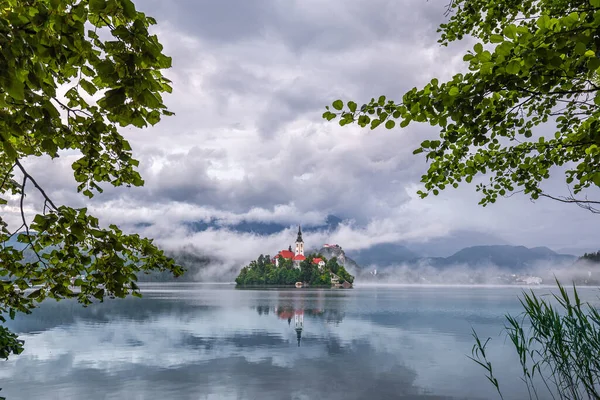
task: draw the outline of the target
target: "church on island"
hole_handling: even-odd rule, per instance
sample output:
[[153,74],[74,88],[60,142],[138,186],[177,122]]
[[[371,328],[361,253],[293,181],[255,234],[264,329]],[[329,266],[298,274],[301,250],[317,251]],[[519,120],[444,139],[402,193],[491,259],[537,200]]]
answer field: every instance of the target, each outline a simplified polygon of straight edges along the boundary
[[[274,262],[277,267],[279,267],[279,259],[288,259],[292,260],[295,267],[298,268],[300,267],[300,263],[306,259],[304,255],[304,242],[302,236],[301,228],[299,225],[297,239],[295,245],[295,253],[292,249],[292,245],[289,246],[288,250],[281,250],[274,258]],[[323,268],[325,265],[325,261],[320,258],[314,258],[312,262],[320,267],[318,268]]]

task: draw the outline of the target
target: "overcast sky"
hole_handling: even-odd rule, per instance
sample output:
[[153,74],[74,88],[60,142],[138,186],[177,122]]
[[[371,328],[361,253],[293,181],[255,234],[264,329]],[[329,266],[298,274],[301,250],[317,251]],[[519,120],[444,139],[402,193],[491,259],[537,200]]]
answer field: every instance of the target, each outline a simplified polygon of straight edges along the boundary
[[[123,129],[124,135],[131,141],[147,185],[143,188],[109,190],[96,198],[89,208],[104,220],[129,226],[140,221],[157,224],[143,231],[170,246],[189,243],[226,252],[234,250],[253,252],[262,243],[279,250],[294,239],[279,235],[264,242],[253,237],[222,232],[191,234],[179,222],[217,217],[235,221],[243,219],[282,222],[292,224],[321,222],[328,213],[355,221],[331,237],[314,236],[313,241],[338,240],[346,249],[364,247],[372,243],[403,240],[423,241],[461,230],[486,233],[502,241],[529,246],[545,245],[554,248],[597,248],[597,216],[573,206],[542,199],[534,204],[520,194],[485,208],[477,205],[479,194],[475,192],[475,183],[446,191],[436,198],[421,200],[416,195],[421,175],[427,170],[423,155],[413,156],[412,152],[422,140],[438,136],[438,131],[428,125],[413,125],[403,130],[368,130],[322,121],[323,108],[337,98],[356,100],[359,104],[382,94],[398,100],[405,90],[424,84],[434,77],[445,79],[466,67],[461,58],[472,43],[466,42],[445,48],[438,46],[436,28],[444,19],[445,1],[338,0],[136,0],[137,7],[159,20],[155,30],[174,64],[167,74],[174,84],[173,94],[166,97],[166,103],[175,114],[151,129]],[[73,159],[66,155],[50,164],[43,160],[30,163],[34,175],[42,179],[56,201],[81,206],[87,203],[84,197],[74,193],[75,184],[70,166]],[[547,186],[555,196],[567,193],[561,176]]]

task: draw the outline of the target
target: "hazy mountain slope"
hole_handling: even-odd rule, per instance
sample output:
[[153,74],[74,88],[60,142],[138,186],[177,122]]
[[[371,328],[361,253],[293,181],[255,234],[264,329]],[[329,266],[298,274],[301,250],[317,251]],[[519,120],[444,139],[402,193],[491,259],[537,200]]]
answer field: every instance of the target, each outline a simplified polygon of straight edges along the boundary
[[491,264],[502,268],[517,269],[532,266],[537,263],[543,262],[554,263],[562,263],[574,261],[577,257],[570,255],[559,254],[545,247],[529,248],[522,246],[495,245],[491,246],[475,246],[464,248],[451,256],[444,259],[443,265],[451,265],[462,264],[471,266]]
[[495,235],[484,232],[468,230],[458,230],[448,233],[446,236],[433,238],[425,242],[421,242],[417,243],[413,242],[402,243],[406,248],[422,257],[447,257],[455,253],[468,246],[510,245],[512,244]]

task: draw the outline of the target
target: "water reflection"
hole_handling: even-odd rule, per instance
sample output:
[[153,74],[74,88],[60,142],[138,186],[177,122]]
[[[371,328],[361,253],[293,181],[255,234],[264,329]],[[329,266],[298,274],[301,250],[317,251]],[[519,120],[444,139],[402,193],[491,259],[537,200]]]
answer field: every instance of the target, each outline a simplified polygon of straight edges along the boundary
[[298,348],[301,344],[302,334],[304,330],[304,315],[311,317],[323,319],[328,322],[333,322],[338,323],[342,321],[344,314],[336,310],[308,309],[300,308],[296,308],[288,306],[278,306],[274,307],[264,306],[257,306],[255,309],[259,315],[264,315],[275,314],[279,319],[286,320],[289,326],[293,325],[291,320],[295,321],[293,326],[296,334]]
[[[18,318],[10,324],[26,341],[26,352],[0,364],[0,386],[9,400],[32,399],[196,399],[200,398],[265,399],[312,399],[415,398],[424,399],[461,398],[495,398],[479,369],[466,359],[472,343],[469,333],[471,324],[497,339],[505,312],[518,310],[517,291],[479,292],[475,290],[357,289],[349,291],[315,290],[235,290],[231,287],[181,286],[167,288],[148,288],[143,299],[110,301],[85,309],[73,302],[46,303],[32,315]],[[495,340],[490,352],[498,362],[499,371],[513,362],[500,345],[504,340]],[[521,398],[523,393],[520,387],[508,388],[507,398]]]

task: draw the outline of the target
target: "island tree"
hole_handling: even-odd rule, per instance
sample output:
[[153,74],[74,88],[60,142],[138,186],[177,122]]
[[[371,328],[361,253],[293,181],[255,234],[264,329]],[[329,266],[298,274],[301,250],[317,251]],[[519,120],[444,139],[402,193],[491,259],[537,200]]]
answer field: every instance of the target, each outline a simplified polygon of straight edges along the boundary
[[[136,169],[138,162],[133,156],[131,146],[118,130],[130,126],[141,128],[158,123],[163,116],[173,114],[165,107],[161,94],[171,91],[170,82],[161,72],[171,66],[171,58],[164,55],[158,38],[147,30],[157,21],[137,10],[131,0],[3,0],[0,5],[0,203],[20,207],[21,225],[8,227],[4,212],[0,215],[0,320],[17,312],[28,312],[39,302],[48,297],[56,299],[75,298],[84,305],[105,297],[124,297],[129,293],[139,295],[135,273],[152,270],[169,271],[178,276],[183,271],[149,240],[134,234],[125,234],[116,226],[105,227],[84,208],[75,208],[59,204],[48,195],[50,189],[27,169],[29,159],[39,157],[59,158],[64,150],[80,155],[72,165],[78,192],[90,199],[102,191],[102,186],[141,186],[144,182]],[[6,327],[0,326],[0,358],[22,351],[22,344]],[[27,218],[23,208],[28,195],[36,191],[43,200],[35,206],[39,212],[31,219]],[[22,247],[7,244],[16,238]],[[33,254],[33,259],[24,259],[24,251]]]
[[[341,126],[354,123],[364,127],[404,128],[415,122],[428,123],[440,129],[439,139],[423,141],[413,153],[425,155],[429,168],[422,178],[424,189],[418,193],[422,198],[468,181],[479,175],[490,178],[475,186],[482,195],[480,205],[492,204],[500,197],[522,191],[533,199],[543,196],[564,202],[577,204],[596,213],[600,200],[581,197],[586,188],[598,188],[600,184],[599,88],[600,56],[599,50],[600,0],[563,1],[559,0],[523,1],[489,0],[453,0],[448,7],[449,21],[439,27],[440,36],[439,43],[444,46],[467,37],[476,40],[473,49],[464,55],[466,71],[455,75],[447,83],[434,78],[423,87],[412,89],[395,99],[379,96],[360,106],[354,101],[335,100],[322,116],[329,120],[338,119]],[[571,195],[563,196],[543,191],[541,184],[554,173],[562,174]]]
[[281,258],[277,267],[268,256],[260,255],[257,260],[251,261],[249,265],[243,268],[240,272],[235,281],[239,286],[250,285],[293,285],[297,282],[307,283],[311,285],[322,286],[327,286],[331,285],[331,273],[334,268],[337,272],[336,273],[340,278],[340,283],[347,281],[352,284],[354,277],[346,271],[344,267],[338,264],[335,258],[328,260],[321,256],[317,257],[326,261],[326,266],[322,269],[312,261],[317,258],[315,254],[309,254],[300,264],[296,269],[292,260]]

